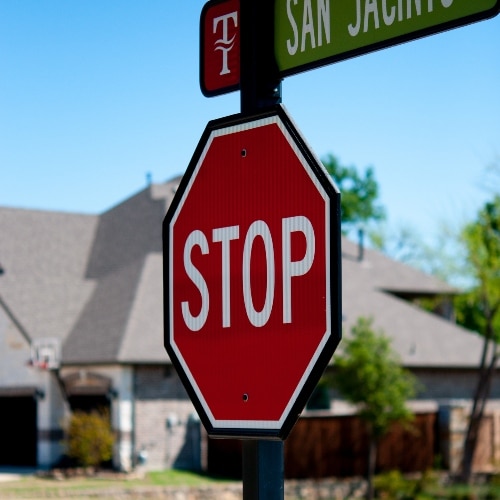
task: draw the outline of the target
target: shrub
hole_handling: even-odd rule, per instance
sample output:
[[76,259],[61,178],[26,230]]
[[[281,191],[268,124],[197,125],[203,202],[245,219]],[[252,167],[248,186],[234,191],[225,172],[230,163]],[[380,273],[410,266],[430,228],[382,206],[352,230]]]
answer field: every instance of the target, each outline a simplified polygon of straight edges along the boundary
[[112,452],[114,441],[114,437],[110,423],[109,414],[95,411],[89,413],[77,411],[70,417],[67,429],[67,455],[77,461],[81,466],[88,467],[94,467],[98,466],[112,458]]
[[386,500],[413,499],[415,491],[416,482],[407,479],[397,470],[393,470],[379,475],[374,479],[374,484],[377,495],[377,497]]

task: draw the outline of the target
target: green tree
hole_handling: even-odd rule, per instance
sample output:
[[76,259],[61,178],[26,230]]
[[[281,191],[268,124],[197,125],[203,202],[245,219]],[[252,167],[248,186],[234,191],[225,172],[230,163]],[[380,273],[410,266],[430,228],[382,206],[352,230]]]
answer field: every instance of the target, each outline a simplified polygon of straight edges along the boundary
[[464,444],[464,452],[462,466],[462,476],[464,481],[470,482],[472,470],[472,464],[480,427],[499,355],[498,346],[500,339],[500,196],[496,195],[492,201],[487,203],[479,213],[476,221],[465,226],[463,233],[463,240],[467,251],[466,260],[475,285],[465,294],[456,299],[455,306],[457,321],[468,328],[476,331],[482,335],[484,339],[480,363],[477,383],[474,395],[472,409]]
[[331,154],[322,159],[323,164],[336,183],[341,193],[341,219],[345,229],[347,231],[359,224],[380,221],[385,218],[385,211],[383,207],[378,204],[379,190],[378,184],[375,178],[373,167],[368,167],[361,175],[354,166],[347,167],[340,164],[337,158]]
[[397,355],[391,346],[390,339],[381,332],[374,332],[371,319],[359,318],[356,324],[352,327],[351,336],[343,341],[342,353],[336,357],[331,383],[347,401],[359,406],[359,414],[368,426],[370,438],[367,475],[368,483],[367,498],[373,499],[373,475],[375,470],[377,449],[379,441],[388,431],[391,425],[396,422],[409,423],[413,416],[405,402],[416,394],[417,384],[412,374],[403,368]]
[[68,456],[76,459],[79,464],[85,467],[95,467],[111,459],[114,440],[114,436],[111,428],[109,416],[108,412],[100,412],[94,411],[90,413],[80,411],[76,411],[71,415],[67,429],[67,452]]

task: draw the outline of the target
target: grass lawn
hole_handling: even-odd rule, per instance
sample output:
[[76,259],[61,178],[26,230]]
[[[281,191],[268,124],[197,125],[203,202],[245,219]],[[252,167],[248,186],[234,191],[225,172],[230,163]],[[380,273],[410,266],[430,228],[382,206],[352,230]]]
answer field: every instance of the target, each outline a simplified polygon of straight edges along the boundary
[[[156,471],[140,476],[108,473],[95,476],[66,478],[43,477],[28,475],[12,481],[4,482],[0,481],[0,500],[9,499],[25,500],[55,498],[70,500],[87,500],[91,499],[108,500],[153,500],[169,498],[176,498],[175,491],[168,493],[169,489],[179,488],[184,489],[228,486],[234,491],[239,491],[242,486],[241,482],[210,477],[192,472],[175,470]],[[386,500],[429,500],[433,499],[446,500],[500,500],[500,478],[496,477],[487,484],[472,486],[452,485],[443,486],[433,473],[425,474],[419,479],[408,479],[396,471],[377,476],[376,482],[379,498]]]
[[[191,472],[173,470],[146,473],[143,477],[108,474],[86,477],[63,478],[41,477],[28,475],[12,481],[0,482],[0,499],[7,499],[65,498],[76,500],[87,498],[98,498],[104,500],[115,498],[118,492],[126,490],[129,494],[126,498],[142,498],[142,494],[147,491],[150,499],[149,493],[169,486],[196,487],[227,484],[229,481],[209,477]],[[132,492],[138,492],[136,497]]]

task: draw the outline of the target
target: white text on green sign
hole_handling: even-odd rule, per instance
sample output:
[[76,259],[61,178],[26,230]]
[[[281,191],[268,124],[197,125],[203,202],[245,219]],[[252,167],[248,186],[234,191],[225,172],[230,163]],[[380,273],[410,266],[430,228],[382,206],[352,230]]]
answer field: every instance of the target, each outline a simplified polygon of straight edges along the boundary
[[500,0],[275,0],[275,54],[280,73],[284,76],[372,51],[381,48],[467,24],[496,15],[500,9]]

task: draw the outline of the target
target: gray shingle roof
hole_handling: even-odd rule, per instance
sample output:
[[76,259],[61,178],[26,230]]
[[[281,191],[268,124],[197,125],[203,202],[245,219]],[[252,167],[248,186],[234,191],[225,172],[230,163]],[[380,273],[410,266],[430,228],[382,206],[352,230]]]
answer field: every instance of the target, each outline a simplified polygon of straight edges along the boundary
[[112,363],[117,361],[122,339],[129,320],[130,312],[134,304],[137,285],[142,271],[143,260],[139,259],[105,275],[99,279],[92,295],[83,309],[74,327],[70,332],[64,345],[62,355],[65,363]]
[[482,341],[479,336],[437,315],[428,312],[398,297],[400,293],[419,296],[456,294],[457,290],[435,278],[401,263],[393,261],[380,253],[365,248],[363,261],[357,259],[358,252],[356,243],[344,239],[342,243],[343,293],[343,303],[344,329],[347,334],[359,316],[372,317],[376,330],[381,330],[393,340],[393,344],[406,366],[419,367],[477,367],[479,363]]
[[[149,187],[103,214],[100,218],[85,274],[89,278],[96,279],[97,286],[63,347],[63,359],[65,363],[167,362],[168,358],[162,346],[163,330],[162,310],[163,304],[162,279],[162,246],[161,229],[167,206],[173,197],[178,180],[169,183]],[[155,272],[151,273],[152,264]]]
[[5,272],[0,278],[0,295],[32,338],[53,337],[64,339],[79,315],[82,307],[91,295],[95,285],[94,281],[84,279],[85,265],[98,220],[96,216],[16,209],[0,208],[0,259]]
[[163,285],[162,280],[163,274],[163,259],[162,254],[150,254],[144,262],[136,291],[134,304],[131,310],[127,327],[124,332],[123,341],[117,358],[121,361],[137,363],[151,363],[166,362],[168,357],[163,347]]
[[[152,185],[99,216],[0,208],[0,261],[6,272],[0,279],[0,294],[25,327],[32,337],[57,336],[63,340],[63,364],[107,363],[166,363],[168,358],[163,346],[163,290],[161,224],[178,184],[178,178],[164,184]],[[357,245],[343,238],[342,249],[344,326],[347,331],[359,316],[373,316],[375,326],[394,339],[394,344],[407,366],[450,367],[477,367],[481,345],[480,338],[450,322],[420,309],[397,296],[418,295],[453,294],[454,289],[434,278],[388,258],[377,252],[365,249],[363,260],[359,262]]]

